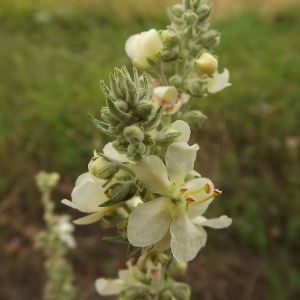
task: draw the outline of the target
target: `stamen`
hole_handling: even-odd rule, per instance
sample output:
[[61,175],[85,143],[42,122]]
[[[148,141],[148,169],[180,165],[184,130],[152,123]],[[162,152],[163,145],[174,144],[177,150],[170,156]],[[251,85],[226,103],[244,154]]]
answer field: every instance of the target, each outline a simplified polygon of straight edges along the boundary
[[199,203],[203,203],[211,199],[212,198],[217,197],[215,196],[220,196],[222,193],[223,192],[218,189],[214,189],[213,193],[209,196],[201,200],[196,201],[197,205]]
[[210,192],[211,194],[211,187],[207,182],[205,185],[198,189],[193,190],[188,194],[193,195],[194,195],[199,193],[203,191],[209,194]]
[[186,188],[182,188],[181,187],[180,192],[184,193],[185,192],[189,190]]
[[186,201],[186,207],[185,208],[187,212],[189,208],[189,205],[197,201],[191,197],[189,197],[185,199]]

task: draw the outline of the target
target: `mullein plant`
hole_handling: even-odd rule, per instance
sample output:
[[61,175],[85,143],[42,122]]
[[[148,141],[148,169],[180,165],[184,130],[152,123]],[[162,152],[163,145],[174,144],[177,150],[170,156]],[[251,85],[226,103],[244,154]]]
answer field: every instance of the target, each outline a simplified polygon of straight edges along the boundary
[[210,28],[208,19],[212,8],[203,0],[183,0],[181,4],[177,4],[169,8],[168,13],[171,23],[165,30],[158,31],[154,29],[131,36],[126,42],[125,49],[134,66],[131,74],[125,67],[117,68],[110,74],[109,83],[100,82],[102,91],[106,98],[106,106],[101,108],[101,120],[91,116],[92,123],[103,133],[111,137],[112,141],[104,146],[102,152],[95,151],[88,165],[88,171],[78,177],[71,195],[71,201],[64,199],[63,203],[88,215],[73,221],[77,224],[88,224],[101,220],[117,228],[118,235],[104,239],[128,244],[128,255],[136,254],[129,259],[125,269],[119,271],[117,279],[96,279],[95,286],[99,295],[117,295],[118,300],[143,299],[174,299],[183,300],[190,299],[190,288],[187,284],[176,282],[173,278],[176,272],[183,272],[187,263],[195,258],[201,248],[205,246],[207,238],[205,227],[218,229],[228,227],[233,220],[224,215],[209,220],[204,215],[211,202],[222,194],[210,179],[203,177],[193,168],[199,148],[198,144],[190,145],[189,141],[192,128],[199,126],[205,121],[206,117],[201,111],[191,109],[193,103],[210,94],[218,92],[230,85],[228,69],[218,72],[218,59],[214,52],[219,43],[220,37],[218,32]]
[[43,217],[46,225],[46,229],[38,234],[35,238],[36,247],[44,252],[46,258],[44,264],[47,280],[44,288],[43,295],[43,300],[74,300],[77,293],[77,289],[74,283],[74,272],[66,257],[66,256],[71,249],[75,248],[76,243],[73,237],[74,225],[71,223],[69,215],[58,215],[54,213],[55,206],[53,201],[51,199],[51,190],[57,185],[59,178],[59,174],[55,173],[47,173],[42,171],[37,174],[35,178],[37,186],[42,195],[42,202],[44,214]]

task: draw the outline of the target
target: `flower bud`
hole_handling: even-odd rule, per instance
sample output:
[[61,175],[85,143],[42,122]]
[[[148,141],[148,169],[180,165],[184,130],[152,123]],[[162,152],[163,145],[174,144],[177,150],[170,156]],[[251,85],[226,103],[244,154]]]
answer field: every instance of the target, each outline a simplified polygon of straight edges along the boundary
[[127,149],[127,153],[128,157],[129,158],[133,160],[139,160],[144,157],[147,151],[147,148],[144,143],[141,143],[137,144],[129,144]]
[[198,21],[202,22],[203,21],[209,16],[211,11],[211,7],[210,6],[206,4],[202,4],[196,11],[198,15]]
[[152,111],[154,108],[153,104],[150,101],[146,100],[141,100],[143,101],[139,101],[135,108],[136,113],[140,116],[145,116],[150,115]]
[[193,127],[196,128],[200,128],[206,120],[208,118],[202,112],[197,110],[192,110],[194,111],[189,111],[183,114],[182,119],[188,123]]
[[162,30],[161,36],[162,42],[166,45],[164,46],[172,47],[177,45],[178,43],[178,38],[176,34],[173,30],[168,29],[163,31]]
[[197,96],[201,96],[203,95],[205,91],[205,87],[203,82],[200,79],[194,78],[190,79],[188,79],[184,84],[185,89],[187,90],[190,95]]
[[198,18],[197,14],[196,14],[191,10],[187,10],[183,15],[183,19],[186,25],[193,25],[197,22]]
[[106,179],[114,175],[118,170],[117,164],[112,162],[101,156],[91,160],[88,167],[91,174],[98,178],[102,179]]
[[121,100],[117,100],[116,102],[115,100],[115,105],[122,111],[127,112],[128,110],[128,105],[125,101]]
[[160,53],[161,60],[165,62],[168,62],[176,59],[177,57],[177,52],[172,49],[166,48],[164,48]]
[[171,285],[170,290],[174,298],[172,299],[183,300],[189,300],[191,295],[191,291],[190,288],[187,284],[175,282]]
[[124,298],[121,297],[120,299],[129,300],[133,300],[131,299],[138,300],[144,300],[149,298],[149,289],[146,285],[138,284],[134,284],[136,285],[131,285],[126,288],[122,294],[122,295]]
[[184,11],[184,8],[182,4],[176,4],[172,6],[171,9],[170,9],[174,16],[179,17],[179,18],[183,15]]
[[174,75],[170,78],[169,82],[171,83],[169,84],[176,87],[180,87],[182,83],[182,77],[178,75]]
[[195,64],[196,68],[202,72],[207,73],[205,74],[211,75],[217,70],[218,66],[218,61],[214,56],[207,52],[204,52],[195,62]]
[[204,47],[207,48],[214,48],[218,46],[220,41],[220,33],[215,30],[207,30],[202,36],[202,42]]
[[143,69],[147,69],[151,66],[150,60],[152,63],[157,63],[159,59],[158,54],[163,49],[163,44],[158,32],[154,29],[134,35],[128,38],[125,45],[125,50],[130,59],[132,60],[133,64]]
[[135,185],[130,181],[126,181],[124,182],[118,182],[114,184],[105,192],[108,197],[114,201],[114,203],[118,203],[126,200],[133,196],[134,192],[135,194],[136,189]]
[[130,143],[135,144],[142,142],[144,138],[144,133],[138,126],[134,125],[130,125],[130,126],[125,127],[123,131],[124,136],[126,140]]

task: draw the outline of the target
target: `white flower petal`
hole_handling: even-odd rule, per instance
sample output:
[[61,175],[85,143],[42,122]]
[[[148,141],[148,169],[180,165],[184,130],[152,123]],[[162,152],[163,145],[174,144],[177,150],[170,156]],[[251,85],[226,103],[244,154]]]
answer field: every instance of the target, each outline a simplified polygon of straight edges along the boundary
[[102,189],[103,180],[96,180],[89,175],[89,177],[85,175],[84,177],[78,178],[77,182],[79,182],[79,184],[75,186],[71,194],[73,205],[79,210],[86,213],[95,212],[98,210],[100,204],[106,201],[107,199]]
[[183,142],[187,143],[190,137],[191,131],[190,127],[187,122],[180,120],[178,120],[174,122],[169,126],[176,131],[180,132],[181,134],[180,136],[176,138],[175,142]]
[[162,252],[168,249],[169,247],[170,249],[170,245],[171,237],[169,230],[166,235],[158,242],[154,245],[153,249],[158,251],[161,252]]
[[97,212],[93,213],[81,218],[74,220],[73,223],[75,223],[77,225],[87,225],[95,222],[99,220],[108,212],[109,208],[110,207],[99,207]]
[[199,216],[194,219],[193,220],[194,223],[201,226],[205,226],[217,229],[220,229],[225,228],[231,225],[232,221],[232,219],[225,215],[223,215],[217,218],[209,219],[208,219],[202,216]]
[[160,105],[163,101],[175,104],[177,100],[177,93],[178,93],[176,88],[172,86],[158,86],[153,89],[153,97],[154,101],[157,101]]
[[199,146],[196,144],[190,147],[187,143],[181,142],[170,144],[167,150],[165,159],[169,177],[171,182],[174,182],[178,184],[182,184],[186,175],[192,171],[194,167],[194,163],[196,159],[197,151],[199,150]]
[[200,249],[206,244],[207,236],[205,231],[201,227],[197,227],[189,218],[185,212],[175,217],[174,221],[171,224],[170,230],[171,234],[171,249],[172,253],[176,260],[180,262],[185,263],[195,258]]
[[216,93],[231,85],[231,83],[229,83],[229,73],[228,69],[225,68],[223,72],[221,73],[215,72],[212,76],[212,77],[207,78],[207,89],[209,93]]
[[141,160],[135,165],[134,164],[133,169],[138,179],[145,183],[149,188],[153,189],[153,191],[161,194],[162,195],[168,195],[170,186],[170,182],[169,181],[166,167],[160,158],[153,155],[151,155]]
[[125,50],[127,54],[130,58],[134,64],[142,68],[146,68],[150,67],[148,60],[148,58],[155,62],[158,60],[158,54],[163,47],[163,44],[160,37],[156,29],[151,29],[151,30],[134,35],[128,38],[125,45]]
[[213,200],[215,198],[211,198],[208,200],[204,200],[208,198],[212,195],[214,188],[214,186],[211,180],[207,178],[201,177],[192,180],[188,182],[183,186],[188,189],[188,195],[196,201],[199,201],[199,203],[192,203],[190,204],[188,213],[191,218],[194,218],[198,216],[203,214],[207,209],[210,204]]
[[115,295],[119,294],[122,291],[124,283],[123,282],[121,279],[109,280],[101,278],[95,281],[95,286],[96,290],[99,294],[104,296]]
[[112,143],[108,143],[104,146],[103,151],[104,155],[106,155],[108,159],[114,160],[120,162],[128,162],[130,161],[126,155],[118,152],[113,146]]
[[135,209],[130,215],[128,220],[127,235],[129,241],[133,246],[142,247],[148,246],[156,243],[162,239],[168,231],[171,220],[171,216],[168,209],[167,204],[168,199],[161,197],[148,202],[138,205]]

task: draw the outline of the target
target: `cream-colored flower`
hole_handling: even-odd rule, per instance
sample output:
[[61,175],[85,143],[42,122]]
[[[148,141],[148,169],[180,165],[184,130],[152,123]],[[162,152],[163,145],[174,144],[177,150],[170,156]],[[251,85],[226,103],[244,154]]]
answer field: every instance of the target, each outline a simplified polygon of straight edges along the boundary
[[204,52],[196,61],[195,59],[195,64],[196,68],[202,72],[207,73],[205,74],[211,75],[217,71],[218,67],[218,61],[214,56],[207,52]]
[[207,236],[203,226],[218,228],[223,228],[231,225],[231,219],[226,216],[222,216],[215,219],[208,220],[202,216],[215,196],[219,195],[221,192],[214,188],[213,184],[208,178],[198,178],[185,182],[185,178],[193,171],[194,164],[199,146],[197,145],[190,146],[183,142],[178,142],[170,145],[167,150],[165,159],[166,165],[159,157],[151,155],[145,158],[140,161],[135,165],[134,170],[138,178],[148,186],[155,193],[161,194],[154,200],[139,205],[129,216],[127,231],[128,239],[132,245],[139,247],[144,247],[157,244],[165,244],[168,240],[172,252],[177,261],[185,263],[191,260],[196,256],[198,252],[206,243]]
[[128,38],[125,45],[125,50],[127,54],[132,61],[135,66],[145,69],[150,68],[149,59],[154,62],[158,62],[159,58],[158,56],[163,47],[163,44],[160,37],[159,33],[155,29],[151,29],[151,30],[136,34]]
[[158,86],[153,88],[152,95],[153,101],[159,106],[163,106],[165,115],[166,114],[173,114],[177,112],[182,106],[184,104],[188,102],[190,98],[189,94],[184,94],[178,93],[177,89],[175,87],[171,86]]
[[118,279],[108,279],[100,278],[95,281],[95,286],[96,290],[100,295],[105,296],[116,295],[120,293],[125,289],[130,286],[135,285],[142,285],[141,280],[145,277],[144,274],[139,271],[136,266],[132,266],[130,262],[127,263],[128,269],[121,270],[120,269],[118,273],[119,277]]
[[98,206],[108,200],[102,188],[103,184],[107,181],[99,179],[87,172],[79,176],[76,181],[75,186],[71,194],[72,201],[65,199],[62,200],[62,203],[66,205],[81,211],[89,214],[88,216],[78,219],[73,222],[76,224],[83,225],[92,223],[98,221],[112,208],[108,207],[100,207]]
[[225,68],[223,72],[222,73],[218,73],[217,70],[213,75],[212,73],[212,77],[207,77],[206,81],[207,83],[207,89],[209,93],[216,93],[231,85],[231,83],[229,83],[229,73],[228,69]]

